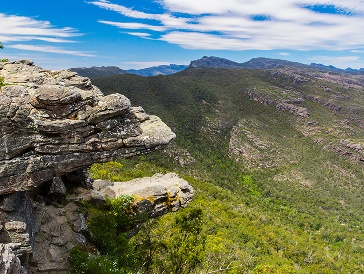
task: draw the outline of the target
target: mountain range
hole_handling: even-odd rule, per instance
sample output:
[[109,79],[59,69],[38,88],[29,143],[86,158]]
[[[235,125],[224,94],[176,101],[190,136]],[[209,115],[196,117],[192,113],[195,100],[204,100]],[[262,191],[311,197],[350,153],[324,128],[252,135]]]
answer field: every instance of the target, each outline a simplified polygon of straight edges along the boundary
[[189,65],[178,65],[174,64],[157,66],[141,69],[135,69],[123,70],[114,66],[83,68],[70,68],[69,70],[77,72],[79,75],[91,78],[92,79],[118,75],[127,73],[148,77],[146,76],[167,75],[177,73],[187,68],[232,68],[239,69],[237,68],[260,69],[269,69],[281,66],[297,67],[302,68],[324,70],[322,71],[341,72],[356,74],[364,74],[364,68],[358,69],[353,69],[349,68],[345,69],[340,69],[330,65],[326,66],[321,64],[311,63],[310,65],[278,59],[273,59],[261,57],[252,59],[249,61],[242,63],[235,62],[227,59],[213,56],[209,57],[205,56],[197,60],[191,61]]

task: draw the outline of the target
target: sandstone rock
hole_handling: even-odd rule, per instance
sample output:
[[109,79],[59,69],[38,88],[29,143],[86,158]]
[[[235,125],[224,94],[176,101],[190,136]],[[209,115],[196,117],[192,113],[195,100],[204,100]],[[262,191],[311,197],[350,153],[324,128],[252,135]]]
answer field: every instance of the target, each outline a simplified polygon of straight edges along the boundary
[[29,196],[26,192],[21,192],[12,194],[0,196],[0,219],[3,227],[0,231],[0,243],[7,244],[12,244],[12,253],[18,256],[25,256],[32,252],[32,245],[34,242],[34,228],[33,209],[31,200]]
[[4,244],[0,243],[0,273],[3,274],[27,274],[27,272],[25,268],[21,265],[21,261],[20,260],[12,251],[12,245],[10,244]]
[[35,220],[36,224],[35,229],[35,239],[33,251],[30,262],[29,269],[32,273],[68,273],[69,263],[68,259],[70,250],[78,244],[85,244],[86,238],[80,233],[87,229],[85,218],[76,205],[72,202],[63,207],[56,207],[52,205],[37,203],[35,211]]
[[52,181],[51,188],[50,186],[49,194],[58,195],[66,195],[66,188],[61,178],[59,177],[54,177]]
[[169,173],[164,175],[160,174],[156,174],[151,177],[138,178],[127,182],[115,182],[111,185],[100,189],[100,192],[113,199],[123,194],[128,195],[133,195],[135,198],[135,208],[138,213],[148,213],[153,217],[162,215],[170,211],[176,211],[181,207],[186,207],[191,200],[194,194],[194,191],[191,185],[186,181],[182,179],[175,173]]
[[157,117],[147,115],[141,107],[135,108],[131,107],[130,101],[123,95],[115,94],[104,96],[98,88],[92,85],[88,78],[80,77],[76,73],[68,71],[47,71],[33,65],[32,61],[18,61],[5,63],[0,70],[0,74],[8,85],[3,87],[0,93],[0,171],[0,194],[3,194],[32,189],[47,181],[57,177],[89,167],[93,162],[106,162],[117,158],[133,156],[151,151],[169,143],[176,135]]
[[194,193],[193,187],[175,173],[169,173],[164,175],[160,174],[156,174],[151,177],[138,178],[127,182],[111,182],[103,180],[95,180],[94,185],[94,189],[84,189],[80,188],[76,189],[74,194],[68,198],[72,200],[82,199],[86,201],[89,201],[97,205],[101,205],[106,202],[106,197],[113,199],[121,195],[130,195],[135,197],[134,208],[137,213],[147,213],[153,217],[160,216],[170,211],[176,211],[182,207],[186,207],[188,203],[192,200]]

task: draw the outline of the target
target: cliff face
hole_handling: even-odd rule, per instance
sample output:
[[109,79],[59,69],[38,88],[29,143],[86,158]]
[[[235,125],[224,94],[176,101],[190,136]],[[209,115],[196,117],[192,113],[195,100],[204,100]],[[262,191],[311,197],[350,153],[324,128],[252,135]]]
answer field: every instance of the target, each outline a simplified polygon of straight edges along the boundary
[[92,85],[88,78],[80,77],[76,73],[67,71],[45,71],[29,62],[23,61],[3,64],[0,74],[9,85],[3,87],[0,96],[0,122],[1,126],[0,141],[0,195],[17,191],[28,190],[56,177],[85,168],[96,162],[105,162],[116,158],[127,157],[147,152],[166,144],[174,138],[175,134],[157,117],[147,115],[141,107],[135,108],[131,106],[130,102],[125,96],[118,94],[104,96],[98,88]]
[[[128,98],[119,94],[104,96],[98,88],[92,85],[89,79],[68,71],[49,71],[33,65],[31,61],[23,61],[0,63],[0,75],[6,84],[0,91],[0,273],[67,273],[69,250],[77,244],[85,244],[87,238],[81,233],[87,229],[85,217],[78,208],[75,202],[84,198],[75,194],[70,199],[66,197],[66,185],[71,184],[92,188],[92,180],[87,177],[87,168],[95,162],[105,162],[119,158],[146,153],[166,145],[176,136],[158,117],[146,114],[141,107],[132,107]],[[189,192],[186,198],[186,204],[193,195],[193,189],[182,183],[181,191]],[[60,204],[54,205],[51,201],[60,196],[66,199]],[[92,196],[92,190],[85,188],[81,194]],[[158,205],[151,204],[148,209],[148,213],[153,212],[153,207]]]

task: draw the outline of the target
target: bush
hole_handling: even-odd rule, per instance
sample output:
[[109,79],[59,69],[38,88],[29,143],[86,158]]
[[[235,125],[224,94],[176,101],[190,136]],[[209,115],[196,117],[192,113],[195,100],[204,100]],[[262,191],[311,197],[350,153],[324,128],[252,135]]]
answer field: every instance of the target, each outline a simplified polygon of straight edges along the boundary
[[71,269],[70,273],[73,274],[124,274],[129,273],[122,268],[119,268],[117,262],[111,258],[105,255],[93,256],[89,256],[87,253],[83,251],[81,247],[77,246],[71,250],[70,257],[70,263]]

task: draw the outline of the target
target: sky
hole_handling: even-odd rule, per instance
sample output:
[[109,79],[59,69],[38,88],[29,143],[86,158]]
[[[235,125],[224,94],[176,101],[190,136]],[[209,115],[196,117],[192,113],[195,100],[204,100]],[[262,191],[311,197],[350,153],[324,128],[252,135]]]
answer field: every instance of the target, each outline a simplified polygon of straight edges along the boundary
[[187,64],[204,56],[217,56],[239,62],[244,62],[257,57],[277,58],[309,64],[318,63],[344,68],[364,68],[364,0],[335,0],[331,1],[317,0],[61,0],[0,0],[0,40],[5,48],[0,51],[0,59],[6,58],[12,60],[29,59],[45,69],[65,69],[75,67],[108,66],[117,66],[123,69],[138,69],[157,65],[174,64]]

